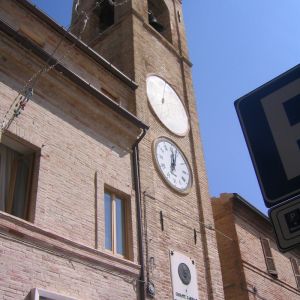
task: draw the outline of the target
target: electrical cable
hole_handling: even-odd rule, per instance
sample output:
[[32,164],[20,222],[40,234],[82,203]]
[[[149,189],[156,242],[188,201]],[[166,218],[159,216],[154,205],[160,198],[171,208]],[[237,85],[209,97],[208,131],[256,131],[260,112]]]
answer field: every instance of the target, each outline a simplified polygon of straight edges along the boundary
[[[201,234],[201,231],[194,228],[188,225],[182,223],[172,217],[165,215],[164,214],[164,218],[168,219],[175,223],[177,223],[176,224],[191,230],[195,230],[197,233]],[[199,225],[203,225],[206,228],[212,231],[214,231],[218,234],[219,234],[233,242],[235,241],[233,239],[222,232],[218,230],[217,230],[210,225],[201,224]]]
[[[52,52],[44,66],[38,71],[31,76],[31,77],[19,91],[18,94],[13,101],[5,115],[1,124],[0,132],[3,132],[9,128],[15,117],[18,117],[24,109],[27,103],[33,95],[33,91],[34,87],[38,81],[41,76],[51,71],[56,65],[60,63],[68,56],[72,49],[76,46],[75,43],[71,44],[68,49],[65,53],[61,58],[57,59],[55,63],[49,66],[50,61],[54,58],[54,55],[65,39],[67,34],[73,29],[81,19],[79,15],[84,15],[83,25],[78,35],[78,39],[81,39],[81,37],[86,28],[89,19],[89,15],[97,8],[101,7],[101,4],[106,0],[98,0],[93,7],[86,11],[82,10],[83,11],[79,12],[78,11],[80,4],[80,0],[77,0],[75,7],[76,12],[79,17],[71,24],[65,32],[57,45]],[[117,7],[126,4],[130,0],[125,0],[118,3],[112,0],[108,0],[110,5]],[[6,120],[13,107],[15,107],[10,117]],[[90,40],[89,44],[90,44],[97,38]]]
[[[172,206],[168,204],[157,198],[150,195],[145,192],[144,191],[144,196],[157,201],[171,209],[189,218],[189,219],[193,219],[194,221],[198,223],[202,226],[217,233],[234,242],[234,239],[230,237],[223,232],[217,229],[210,224],[204,223],[197,219],[191,218],[191,216]],[[172,219],[171,217],[165,216],[167,218],[174,221],[175,222],[182,225],[183,226],[193,230],[195,229],[185,224],[182,224],[176,220]],[[200,231],[196,230],[198,233],[202,233]]]
[[[26,104],[30,99],[33,95],[33,89],[36,84],[38,80],[42,75],[47,73],[53,69],[56,65],[60,63],[68,56],[70,52],[76,45],[75,43],[69,45],[68,49],[65,53],[61,58],[57,59],[55,63],[49,66],[50,61],[53,59],[55,54],[65,39],[68,32],[79,22],[80,18],[79,18],[71,25],[70,25],[50,55],[44,66],[40,70],[33,74],[27,82],[23,86],[11,104],[2,121],[0,131],[4,131],[8,129],[14,118],[19,116],[22,110],[24,110]],[[1,232],[0,231],[0,236],[9,240],[17,242],[27,246],[30,246],[56,256],[67,259],[71,262],[73,261],[97,270],[118,277],[122,279],[126,282],[132,284],[141,280],[137,279],[133,280],[128,280],[128,278],[112,272],[106,269],[98,267],[94,265],[87,263],[83,262],[83,261],[67,255],[62,254],[48,248],[39,246],[33,243],[16,238],[10,236]],[[89,14],[95,10],[95,8],[99,7],[104,0],[97,1],[95,6],[88,11],[82,11],[78,13],[78,8],[80,1],[78,0],[76,4],[78,6],[76,11],[78,15],[84,15],[83,25],[78,36],[79,40],[86,28],[89,18]],[[130,0],[126,0],[120,3],[110,3],[116,7],[122,5],[128,2]],[[6,122],[6,118],[14,106],[13,115]],[[92,39],[89,44],[95,40],[96,39]]]
[[[57,59],[55,63],[49,66],[50,61],[53,59],[55,54],[63,42],[65,40],[66,36],[81,19],[79,17],[74,23],[69,26],[52,52],[43,67],[32,75],[30,78],[19,91],[17,96],[15,98],[4,116],[1,126],[0,131],[3,132],[9,128],[15,117],[19,116],[22,110],[24,110],[25,106],[32,96],[34,87],[41,76],[51,71],[56,65],[60,63],[70,54],[71,50],[75,47],[75,43],[70,45],[65,53],[61,58]],[[93,7],[86,11],[81,11],[79,15],[84,15],[83,26],[80,31],[78,38],[80,39],[82,34],[85,30],[89,19],[89,16],[98,6],[99,8],[104,0],[98,0]],[[13,106],[16,108],[12,111]],[[7,116],[11,113],[10,117]]]
[[[217,234],[219,234],[226,238],[232,242],[235,242],[233,238],[230,237],[221,231],[214,228],[211,224],[207,224],[200,221],[199,219],[193,218],[189,215],[175,207],[174,207],[155,197],[148,194],[147,194],[145,190],[143,193],[144,197],[147,197],[160,203],[172,210],[182,215],[189,220],[193,219],[193,221],[201,226],[205,227],[205,228],[215,232]],[[146,241],[146,258],[147,278],[148,282],[152,282],[152,279],[154,275],[153,269],[154,268],[150,267],[149,250],[150,246],[148,241],[147,224],[147,204],[146,206],[147,201],[144,201],[144,216],[145,222],[144,226],[146,227],[144,231],[145,231],[146,235],[145,237]],[[181,222],[174,218],[169,216],[162,213],[162,218],[165,218],[170,221],[189,230],[191,230],[194,234],[199,233],[197,234],[202,234],[202,233],[201,229],[196,229],[191,226],[188,225]],[[151,273],[150,275],[150,270],[151,268]]]

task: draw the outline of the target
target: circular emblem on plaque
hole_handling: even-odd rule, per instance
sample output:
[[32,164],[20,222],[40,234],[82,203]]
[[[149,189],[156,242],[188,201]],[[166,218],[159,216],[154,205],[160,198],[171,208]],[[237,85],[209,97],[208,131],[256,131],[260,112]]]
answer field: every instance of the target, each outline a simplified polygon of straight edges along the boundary
[[183,283],[183,284],[188,285],[191,281],[191,274],[188,266],[184,263],[180,263],[178,267],[178,273],[180,278]]

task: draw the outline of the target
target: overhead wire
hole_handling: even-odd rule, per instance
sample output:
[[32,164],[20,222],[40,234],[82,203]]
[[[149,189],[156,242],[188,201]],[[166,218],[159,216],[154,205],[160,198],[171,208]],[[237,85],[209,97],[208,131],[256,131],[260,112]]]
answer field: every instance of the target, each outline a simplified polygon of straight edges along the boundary
[[[33,95],[33,89],[36,84],[41,76],[51,71],[55,66],[63,61],[69,54],[74,47],[75,47],[76,43],[71,44],[65,54],[61,58],[57,59],[55,63],[51,65],[49,65],[55,54],[65,39],[67,34],[74,28],[81,19],[77,18],[68,28],[64,33],[61,39],[48,58],[44,66],[40,70],[33,74],[30,78],[19,91],[18,94],[12,102],[3,119],[1,123],[0,131],[2,132],[8,129],[11,124],[15,118],[19,116],[21,112],[25,107],[27,103]],[[81,39],[81,37],[86,28],[89,18],[89,16],[95,9],[100,7],[105,0],[100,0],[96,1],[95,5],[87,11],[83,10],[79,12],[80,0],[77,1],[74,8],[78,16],[83,15],[83,25],[78,35],[78,39]],[[123,5],[129,2],[129,0],[125,0],[121,2],[111,1],[113,0],[108,0],[108,3],[113,6],[116,7]],[[97,37],[91,40],[89,44],[93,42]],[[13,106],[16,108],[12,111]],[[8,117],[9,113],[12,116]]]
[[[205,223],[200,221],[199,219],[191,218],[191,216],[182,211],[177,208],[172,206],[157,198],[150,195],[145,192],[144,191],[144,196],[145,196],[152,199],[157,201],[171,209],[181,214],[190,219],[194,219],[192,220],[199,223],[199,224],[207,229],[214,231],[218,234],[219,234],[228,239],[234,242],[234,239],[230,237],[223,232],[217,229],[211,224]],[[166,216],[164,216],[168,219],[172,220],[178,224],[193,230],[194,228],[191,227],[191,226],[181,223],[177,220],[173,219],[172,217]],[[195,230],[199,233],[202,233],[198,230]]]
[[[18,117],[22,110],[24,110],[26,104],[33,95],[34,86],[35,86],[39,78],[53,69],[56,65],[60,63],[65,59],[76,44],[76,43],[69,45],[68,49],[63,56],[56,60],[54,56],[64,41],[67,35],[81,19],[79,17],[74,23],[69,26],[48,58],[43,67],[33,74],[21,88],[9,107],[1,123],[0,131],[2,132],[8,129],[10,125],[13,121],[14,117]],[[39,246],[34,243],[16,238],[1,232],[0,231],[0,236],[9,240],[17,242],[28,246],[28,245],[35,248],[63,258],[67,258],[70,262],[73,261],[120,278],[131,284],[140,281],[139,279],[132,280],[128,280],[128,277],[123,276],[103,268],[97,267],[95,265],[89,264],[80,260],[58,252],[48,248]],[[80,4],[80,0],[77,0],[75,6],[75,10],[78,16],[83,15],[83,25],[78,35],[78,39],[81,39],[81,37],[86,28],[89,18],[90,13],[94,11],[98,7],[99,7],[104,0],[100,0],[96,2],[95,6],[87,11],[78,12],[78,8]],[[109,1],[112,6],[120,6],[130,1],[126,0],[120,3]],[[48,65],[54,59],[55,59],[55,63]],[[8,115],[12,112],[12,116],[8,119]],[[96,39],[92,39],[89,43],[93,42]],[[11,110],[15,107],[13,111]]]
[[[53,64],[49,65],[50,61],[54,59],[54,55],[62,44],[66,37],[69,32],[77,25],[79,21],[83,21],[83,26],[82,27],[78,35],[78,39],[80,39],[87,26],[88,21],[90,15],[95,9],[100,7],[104,0],[96,1],[95,5],[88,10],[87,11],[83,10],[79,13],[78,10],[80,4],[80,0],[77,0],[75,7],[76,12],[78,16],[77,20],[71,24],[65,32],[41,69],[40,69],[31,76],[19,91],[17,95],[12,102],[4,116],[1,124],[0,131],[3,132],[8,129],[11,124],[15,118],[19,116],[24,109],[27,103],[33,95],[34,86],[36,85],[41,76],[49,72],[65,59],[70,53],[72,49],[76,46],[76,42],[71,44],[68,48],[64,55],[58,59]],[[127,0],[125,0],[124,3],[113,3],[114,6],[118,6],[127,2]],[[83,16],[83,20],[80,17]]]
[[[22,88],[12,103],[4,117],[4,119],[1,125],[1,130],[7,130],[13,120],[13,118],[6,123],[5,122],[7,115],[14,105],[16,101],[21,96],[18,104],[14,110],[13,116],[17,117],[25,107],[26,104],[30,99],[33,95],[33,89],[38,80],[43,74],[47,73],[53,69],[56,65],[60,63],[68,56],[70,52],[76,44],[74,43],[70,45],[68,49],[62,57],[56,60],[54,64],[49,65],[50,61],[53,59],[55,54],[65,39],[68,32],[70,32],[73,28],[80,21],[79,17],[74,23],[69,26],[56,46],[50,55],[45,64],[41,69],[31,76],[31,77]],[[80,4],[80,0],[77,0],[74,8],[78,16],[83,15],[84,17],[83,21],[83,25],[79,33],[78,38],[80,39],[82,35],[86,28],[89,18],[89,14],[99,7],[104,0],[96,1],[95,5],[87,11],[81,10],[83,11],[79,12],[78,11]],[[199,220],[194,220],[199,223],[206,228],[214,231],[233,241],[233,239],[227,236],[227,235],[213,227],[211,224],[204,223]],[[164,202],[145,193],[144,195],[148,197],[153,198],[179,213],[186,216],[190,218],[191,217],[178,209],[171,206]],[[112,0],[108,0],[109,4],[116,7],[123,5],[129,2],[129,0],[125,0],[121,2],[114,1]],[[89,44],[93,42],[97,37],[91,40]]]
[[[25,107],[26,104],[30,99],[33,95],[33,90],[38,81],[42,75],[47,73],[51,71],[55,66],[61,62],[69,55],[71,51],[76,45],[75,43],[69,45],[68,49],[62,57],[56,60],[56,62],[50,65],[49,64],[54,57],[55,54],[62,44],[67,34],[77,23],[77,22],[69,26],[68,30],[66,31],[61,39],[54,49],[43,67],[33,75],[26,83],[22,88],[17,96],[14,100],[9,110],[11,110],[14,105],[16,106],[13,112],[13,118],[9,119],[7,123],[1,125],[1,130],[8,129],[10,125],[14,118],[18,116]],[[111,272],[105,269],[96,267],[95,266],[69,257],[65,255],[59,254],[52,250],[46,249],[47,252],[54,254],[61,257],[66,258],[93,268],[110,274],[121,278],[124,280],[128,281],[128,278],[119,275]],[[78,0],[75,5],[75,10],[77,14],[83,16],[83,25],[79,33],[78,38],[80,39],[87,26],[89,19],[89,13],[85,11],[77,12],[80,4],[80,0]],[[220,231],[215,228],[210,224],[205,223],[195,219],[194,221],[199,223],[200,225],[221,235],[232,241],[234,240],[228,236],[224,233]],[[156,198],[154,199],[186,217],[190,218],[190,216],[178,209]],[[195,229],[190,226],[182,223],[172,217],[166,216],[166,218],[180,225],[192,230]],[[119,6],[125,4],[130,0],[126,0],[118,3],[112,0],[108,0],[111,5],[115,6]],[[99,5],[104,1],[102,0],[101,1],[97,1],[95,6],[90,10],[93,11]],[[17,107],[15,104],[21,94],[21,96]],[[41,249],[41,247],[34,245],[35,248]],[[145,196],[152,197],[151,195],[144,194]],[[4,118],[4,122],[7,115],[7,113]],[[201,233],[198,229],[197,233]],[[19,240],[17,241],[19,242],[25,243]],[[80,17],[76,20],[79,21]],[[140,281],[137,278],[136,281]],[[30,245],[33,246],[32,242]],[[45,251],[45,248],[42,249]],[[0,233],[2,236],[4,235]]]
[[[160,212],[162,217],[176,224],[189,230],[194,233],[194,237],[195,243],[196,244],[197,237],[195,235],[202,234],[201,226],[211,231],[207,232],[213,231],[218,234],[224,237],[232,242],[235,242],[235,240],[221,231],[212,226],[212,224],[208,224],[200,221],[198,218],[194,218],[190,215],[173,206],[158,198],[148,194],[146,191],[143,192],[144,198],[146,197],[158,202],[163,205],[169,209],[185,217],[185,219],[192,220],[196,223],[200,225],[200,229],[196,229],[189,225],[179,221],[180,218],[175,218],[171,216],[162,213],[162,209]],[[152,256],[150,256],[150,252],[153,252],[149,249],[151,244],[149,244],[149,238],[147,231],[148,224],[147,219],[147,211],[148,209],[146,205],[147,201],[144,201],[144,219],[145,233],[146,251],[146,255],[147,259],[146,260],[147,276],[148,282],[152,282],[154,275],[154,269],[151,265],[151,261]],[[164,224],[162,228],[166,228]]]

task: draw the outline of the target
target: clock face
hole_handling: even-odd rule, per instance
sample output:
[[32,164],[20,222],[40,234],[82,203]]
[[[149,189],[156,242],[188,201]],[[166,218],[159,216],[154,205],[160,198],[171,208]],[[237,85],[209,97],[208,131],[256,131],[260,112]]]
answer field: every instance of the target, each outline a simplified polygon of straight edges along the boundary
[[189,129],[189,125],[187,113],[183,104],[177,94],[171,86],[165,81],[161,78],[157,76],[152,75],[147,78],[147,93],[148,99],[152,108],[154,112],[162,123],[173,133],[180,136],[185,136]]
[[156,163],[159,170],[162,176],[167,183],[174,189],[179,192],[184,193],[188,192],[192,184],[192,175],[190,167],[184,155],[177,145],[170,140],[166,138],[159,138],[154,141],[154,154]]

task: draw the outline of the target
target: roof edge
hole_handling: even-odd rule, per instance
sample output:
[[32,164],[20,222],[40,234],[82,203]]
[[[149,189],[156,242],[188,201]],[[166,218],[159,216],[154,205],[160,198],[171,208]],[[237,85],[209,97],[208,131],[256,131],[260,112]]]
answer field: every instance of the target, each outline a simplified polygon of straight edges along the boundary
[[73,82],[77,84],[89,93],[95,97],[105,105],[116,112],[129,121],[137,127],[148,131],[149,127],[133,114],[112,100],[103,93],[91,85],[82,78],[65,66],[59,63],[46,52],[41,48],[25,37],[21,35],[6,23],[0,20],[0,30],[12,38],[26,48],[31,50],[34,54],[42,60],[50,65],[55,65],[55,69],[63,74],[69,79]]
[[52,18],[47,15],[35,5],[31,3],[27,0],[18,0],[18,4],[22,5],[36,16],[42,20],[60,34],[64,36],[64,38],[75,44],[78,48],[84,52],[95,61],[104,67],[108,71],[110,72],[134,90],[138,89],[138,84],[127,76],[111,63],[87,45],[80,40],[74,35],[69,32],[62,26],[55,22]]
[[251,204],[244,198],[237,193],[234,193],[232,194],[234,198],[238,200],[243,204],[246,206],[255,213],[259,215],[269,223],[271,223],[269,217],[267,216],[254,206]]

